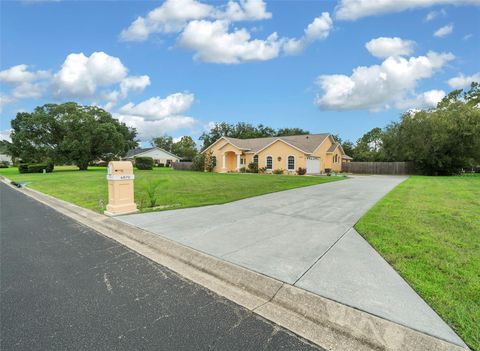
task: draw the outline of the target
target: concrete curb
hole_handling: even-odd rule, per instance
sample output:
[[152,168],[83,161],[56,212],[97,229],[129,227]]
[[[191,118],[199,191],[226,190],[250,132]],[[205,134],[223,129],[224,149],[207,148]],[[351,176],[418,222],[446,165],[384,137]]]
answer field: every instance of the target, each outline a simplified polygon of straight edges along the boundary
[[[172,270],[190,280],[238,304],[328,350],[403,350],[445,350],[459,351],[468,349],[431,336],[322,297],[266,276],[200,252],[160,236],[39,192],[33,189],[12,187],[28,196],[122,244],[144,256]],[[9,181],[2,181],[9,185]]]

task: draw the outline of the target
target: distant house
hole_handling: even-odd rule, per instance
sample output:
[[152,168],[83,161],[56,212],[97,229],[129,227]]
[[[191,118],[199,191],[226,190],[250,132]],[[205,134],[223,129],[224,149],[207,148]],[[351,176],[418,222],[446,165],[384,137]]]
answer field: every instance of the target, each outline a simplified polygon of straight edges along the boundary
[[161,164],[165,164],[163,165],[170,166],[174,162],[180,162],[181,158],[165,150],[158,147],[153,147],[149,148],[141,148],[133,149],[128,152],[124,158],[125,160],[129,160],[133,161],[135,157],[151,157],[156,165]]
[[214,165],[213,172],[237,172],[243,167],[247,167],[249,163],[256,163],[259,168],[266,168],[267,172],[280,169],[289,173],[295,173],[299,167],[304,168],[308,174],[317,174],[322,173],[326,170],[341,171],[341,163],[351,161],[350,157],[346,155],[341,145],[335,140],[330,133],[318,134],[242,139],[226,137],[221,137],[202,152],[211,152]]
[[8,163],[6,164],[11,165],[13,163],[12,158],[11,156],[4,154],[0,154],[0,163]]

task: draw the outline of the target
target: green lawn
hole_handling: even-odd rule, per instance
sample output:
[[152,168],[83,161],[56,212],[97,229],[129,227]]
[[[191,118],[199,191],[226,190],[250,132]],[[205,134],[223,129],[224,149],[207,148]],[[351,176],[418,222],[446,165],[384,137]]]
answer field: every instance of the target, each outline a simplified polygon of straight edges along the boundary
[[[341,177],[301,176],[296,176],[261,174],[225,174],[184,171],[177,171],[167,168],[154,168],[154,171],[147,171],[135,170],[135,201],[143,211],[148,211],[148,197],[147,192],[152,184],[158,184],[156,197],[158,206],[165,206],[156,210],[191,207],[224,203],[240,199],[278,191],[346,179]],[[0,175],[19,182],[28,182],[28,187],[92,210],[99,211],[103,210],[99,207],[99,197],[103,198],[106,206],[107,198],[106,167],[90,167],[88,171],[79,171],[74,167],[56,167],[53,173],[41,174],[19,174],[17,168],[0,169]]]
[[356,228],[412,286],[454,329],[473,349],[480,350],[480,176],[446,177],[430,177],[414,176],[399,185],[378,203],[356,224]]

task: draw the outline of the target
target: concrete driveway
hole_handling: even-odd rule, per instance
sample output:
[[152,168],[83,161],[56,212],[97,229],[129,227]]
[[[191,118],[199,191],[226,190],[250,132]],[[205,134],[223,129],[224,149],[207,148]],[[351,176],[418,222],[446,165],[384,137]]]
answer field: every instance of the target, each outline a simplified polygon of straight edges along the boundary
[[464,346],[462,341],[441,319],[352,227],[369,208],[406,178],[399,176],[358,176],[347,180],[290,190],[256,197],[221,205],[132,215],[117,217],[119,220],[171,239],[193,248],[337,301],[360,309],[395,322]]

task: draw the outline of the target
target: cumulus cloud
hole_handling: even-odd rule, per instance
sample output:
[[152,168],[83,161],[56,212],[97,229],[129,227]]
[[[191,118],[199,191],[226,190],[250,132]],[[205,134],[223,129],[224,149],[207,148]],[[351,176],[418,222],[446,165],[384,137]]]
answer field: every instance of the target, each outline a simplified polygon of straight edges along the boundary
[[250,30],[243,28],[232,28],[233,23],[239,21],[257,21],[271,18],[272,14],[268,12],[265,0],[231,0],[224,5],[213,6],[205,4],[197,0],[166,0],[162,5],[149,12],[145,17],[139,17],[126,29],[121,32],[120,39],[126,41],[145,41],[154,33],[178,33],[177,46],[194,51],[194,59],[210,63],[235,64],[252,61],[264,61],[278,57],[280,53],[291,54],[296,54],[304,50],[306,46],[315,41],[325,39],[329,34],[333,25],[329,13],[325,12],[313,20],[304,31],[304,35],[299,38],[281,38],[274,32],[265,38],[259,39],[252,38],[251,33],[254,29]]
[[146,17],[139,17],[126,29],[121,32],[120,38],[125,41],[143,41],[147,39],[151,33],[169,33],[181,31],[188,21],[207,17],[214,11],[213,7],[194,0],[166,0],[162,5],[149,12]]
[[394,106],[400,109],[417,109],[432,108],[436,107],[439,102],[447,95],[443,90],[430,90],[413,97],[398,101]]
[[283,45],[283,50],[288,54],[295,54],[299,53],[305,49],[305,47],[315,41],[326,39],[329,35],[333,27],[333,22],[328,12],[323,12],[320,16],[314,19],[312,23],[310,23],[304,31],[304,35],[298,39],[286,39]]
[[266,10],[266,3],[262,0],[240,0],[240,2],[230,1],[227,4],[225,8],[215,12],[214,17],[218,19],[224,19],[232,21],[253,21],[257,20],[270,19],[272,16],[272,14]]
[[179,39],[179,46],[195,51],[194,58],[202,61],[214,63],[232,64],[250,61],[263,61],[278,57],[282,43],[278,39],[278,35],[274,32],[264,40],[258,39],[251,39],[250,33],[245,29],[239,29],[229,32],[229,23],[226,21],[218,20],[213,22],[204,20],[189,22]]
[[61,68],[54,76],[53,81],[55,88],[55,95],[69,97],[94,97],[98,86],[107,86],[112,84],[121,82],[127,75],[128,71],[119,58],[111,56],[103,52],[95,52],[87,56],[82,53],[73,53],[68,55]]
[[452,33],[454,28],[453,24],[449,24],[438,29],[434,32],[434,36],[440,38],[444,37]]
[[224,7],[216,7],[202,3],[196,0],[166,0],[162,5],[149,12],[146,17],[139,17],[126,29],[121,32],[120,39],[124,41],[145,41],[152,33],[176,33],[181,32],[188,22],[195,20],[208,19],[219,19],[231,21],[238,21],[259,20],[271,18],[271,13],[266,11],[266,5],[263,0],[240,0],[239,2],[229,1]]
[[37,71],[29,70],[29,66],[25,64],[20,64],[9,68],[0,72],[0,81],[11,87],[9,95],[3,94],[0,99],[0,105],[3,106],[14,102],[20,99],[31,98],[40,98],[48,86],[48,81],[51,76],[51,72],[44,70],[39,70]]
[[409,40],[404,40],[398,37],[379,37],[371,40],[365,44],[366,49],[374,56],[380,58],[386,58],[390,56],[403,56],[412,54],[416,42]]
[[21,64],[19,65],[13,66],[7,69],[0,72],[0,81],[5,83],[14,85],[24,83],[31,82],[47,78],[50,76],[50,72],[45,70],[31,71],[29,70],[29,66],[25,64]]
[[355,20],[366,17],[391,13],[396,13],[411,9],[425,8],[437,5],[480,5],[480,0],[401,0],[403,1],[395,0],[341,0],[335,11],[336,18],[342,20]]
[[163,99],[159,97],[153,97],[138,104],[129,103],[120,108],[119,112],[123,114],[134,115],[139,116],[147,120],[156,120],[165,118],[174,115],[181,114],[188,110],[192,105],[194,101],[194,95],[189,93],[176,93],[170,95]]
[[448,80],[448,83],[451,88],[456,89],[461,89],[468,88],[471,84],[472,82],[476,82],[480,83],[480,72],[468,76],[461,74]]
[[161,134],[175,131],[181,129],[192,128],[196,125],[197,121],[192,117],[184,115],[191,107],[195,99],[193,94],[189,93],[176,93],[163,98],[157,96],[141,102],[137,104],[129,103],[120,108],[117,112],[112,115],[128,125],[137,129],[140,140],[145,141]]
[[[315,98],[315,104],[320,108],[326,110],[348,110],[359,109],[380,110],[389,108],[393,106],[403,107],[406,100],[416,96],[415,91],[418,81],[430,77],[450,61],[454,59],[454,55],[450,53],[443,53],[429,52],[424,56],[412,57],[408,58],[400,57],[388,57],[380,65],[362,66],[355,68],[350,76],[339,74],[318,76],[317,83],[323,92]],[[424,96],[424,100],[432,101],[436,93],[430,93]]]

